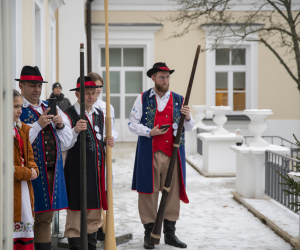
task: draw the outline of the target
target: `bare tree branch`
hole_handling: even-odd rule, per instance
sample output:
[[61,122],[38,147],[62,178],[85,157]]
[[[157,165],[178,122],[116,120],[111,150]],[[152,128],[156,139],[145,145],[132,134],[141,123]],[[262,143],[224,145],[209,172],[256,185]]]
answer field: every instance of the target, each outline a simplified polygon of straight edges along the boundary
[[[297,84],[298,86],[298,80],[291,71],[287,64],[286,64],[277,52],[263,39],[259,39],[261,40],[257,40],[255,41],[259,41],[265,44],[265,46],[269,48],[277,58],[287,71],[292,78]],[[300,91],[299,87],[298,88]]]
[[288,19],[284,14],[273,1],[269,0],[266,0],[269,4],[273,6],[278,12],[279,13],[280,13],[283,18],[287,21],[288,21]]
[[[276,57],[296,83],[300,92],[300,34],[299,30],[300,22],[300,11],[296,12],[292,9],[292,0],[257,0],[253,2],[252,7],[242,15],[238,15],[237,12],[231,11],[231,7],[236,3],[231,0],[177,0],[178,11],[164,19],[160,19],[161,22],[173,22],[178,24],[178,29],[168,38],[177,37],[182,37],[191,30],[210,25],[211,27],[206,35],[215,39],[209,50],[213,50],[224,44],[224,40],[232,40],[230,48],[239,46],[254,35],[259,35],[257,41],[264,44]],[[293,74],[287,62],[291,62],[296,63],[297,70],[297,74]],[[284,52],[279,55],[278,49]]]
[[294,21],[292,22],[296,23],[296,21],[300,15],[300,10],[294,19]]

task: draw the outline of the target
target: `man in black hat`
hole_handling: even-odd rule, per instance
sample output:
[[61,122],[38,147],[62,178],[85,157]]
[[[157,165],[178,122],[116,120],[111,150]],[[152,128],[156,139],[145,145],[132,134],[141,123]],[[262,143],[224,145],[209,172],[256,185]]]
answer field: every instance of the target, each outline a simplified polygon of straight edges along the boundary
[[185,203],[189,203],[185,188],[185,163],[184,130],[188,131],[192,130],[194,123],[188,106],[183,106],[183,97],[169,90],[170,76],[174,71],[169,69],[165,63],[155,63],[152,69],[148,70],[147,76],[152,79],[155,84],[154,88],[149,89],[138,96],[131,112],[128,126],[130,131],[135,134],[139,135],[136,153],[132,185],[132,190],[136,190],[139,194],[138,205],[141,221],[145,229],[144,236],[144,248],[149,249],[153,249],[154,245],[149,242],[151,232],[153,228],[157,213],[158,198],[159,192],[163,190],[175,139],[180,119],[181,113],[185,114],[186,118],[179,145],[178,158],[176,159],[171,184],[165,209],[163,226],[164,238],[166,244],[185,249],[187,245],[179,240],[175,235],[175,225],[180,213],[180,199]]
[[[74,137],[70,146],[64,149],[68,150],[64,170],[67,189],[69,208],[67,212],[65,231],[64,235],[68,238],[69,248],[73,250],[79,249],[80,231],[80,184],[80,145],[81,137],[79,133],[83,130],[87,130],[86,142],[87,178],[88,179],[87,186],[87,222],[88,244],[89,250],[95,250],[97,242],[97,230],[101,227],[103,222],[102,217],[102,209],[107,210],[107,203],[105,189],[105,178],[104,171],[105,143],[112,147],[114,146],[114,141],[113,137],[107,138],[106,142],[104,141],[105,133],[104,117],[103,113],[100,109],[93,107],[96,99],[96,88],[100,87],[93,82],[90,77],[85,77],[85,112],[86,120],[80,120],[80,78],[78,78],[77,87],[69,91],[76,91],[75,94],[78,100],[76,103],[65,111],[70,121],[65,125],[72,128]],[[81,124],[79,129],[74,128],[74,124]]]
[[[64,111],[68,108],[71,107],[71,104],[68,98],[65,98],[63,93],[61,93],[62,89],[62,87],[60,83],[59,82],[55,82],[52,86],[52,94],[51,92],[50,98],[56,98],[57,100],[57,106],[63,111]],[[49,100],[50,99],[46,100],[49,101]]]
[[40,174],[38,178],[32,181],[35,199],[34,208],[35,212],[34,235],[34,244],[35,250],[41,249],[46,250],[51,249],[51,224],[54,212],[68,207],[66,190],[61,153],[61,146],[69,147],[73,138],[71,129],[64,125],[69,118],[56,106],[56,115],[48,115],[50,108],[48,108],[48,102],[40,100],[40,97],[43,83],[47,83],[42,77],[38,67],[24,66],[21,72],[20,79],[15,79],[19,84],[23,98],[22,114],[20,118],[24,123],[28,124],[32,127],[29,134],[29,138],[33,149],[34,159],[39,169]]

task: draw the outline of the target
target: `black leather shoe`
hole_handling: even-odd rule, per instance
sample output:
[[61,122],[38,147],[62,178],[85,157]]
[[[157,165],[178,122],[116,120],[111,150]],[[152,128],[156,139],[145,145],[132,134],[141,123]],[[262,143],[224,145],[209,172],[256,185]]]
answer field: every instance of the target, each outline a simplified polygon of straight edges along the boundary
[[88,250],[96,250],[97,240],[97,232],[90,234],[88,234]]
[[74,237],[72,238],[68,238],[69,248],[69,250],[79,250],[80,238],[81,237]]
[[144,238],[144,248],[147,249],[154,249],[154,245],[149,242],[150,238],[150,235],[152,231],[154,224],[155,223],[147,223],[149,224],[144,224],[145,231],[144,234],[145,235]]
[[51,242],[46,242],[48,243],[34,243],[34,249],[37,250],[51,250]]
[[164,228],[163,233],[164,231],[164,236],[165,244],[171,245],[175,247],[182,248],[187,248],[187,245],[179,240],[175,235],[175,231],[176,229],[175,227],[176,221],[171,221],[164,219]]
[[97,232],[97,240],[101,241],[105,241],[105,234],[103,232],[102,227],[100,227]]

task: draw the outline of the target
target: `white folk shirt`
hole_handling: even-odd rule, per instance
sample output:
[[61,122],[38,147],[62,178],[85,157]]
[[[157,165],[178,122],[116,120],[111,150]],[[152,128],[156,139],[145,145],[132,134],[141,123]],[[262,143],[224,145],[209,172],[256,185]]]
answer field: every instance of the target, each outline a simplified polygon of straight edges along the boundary
[[[131,112],[130,115],[128,126],[129,130],[133,133],[140,136],[145,136],[150,138],[150,132],[151,130],[146,126],[142,124],[141,125],[141,120],[143,113],[143,108],[141,99],[142,93],[141,95],[140,93],[135,102]],[[154,91],[153,87],[150,92],[149,97],[156,96],[157,106],[158,111],[160,111],[160,112],[164,110],[169,100],[170,96],[170,91],[166,92],[163,97],[159,98],[161,97]],[[194,125],[194,120],[190,113],[190,120],[188,121],[184,120],[184,127],[186,131],[191,131]]]
[[[67,127],[62,128],[64,129],[59,130],[57,129],[56,131],[61,143],[61,146],[65,146],[67,147],[69,146],[71,142],[73,137],[71,129]],[[39,121],[37,121],[32,124],[26,124],[32,127],[30,130],[29,135],[29,139],[31,144],[34,142],[38,135],[41,130],[43,129],[38,122]],[[46,110],[49,107],[40,100],[38,106],[34,106],[23,97],[23,107],[26,108],[29,106],[39,113],[40,115],[44,113],[42,106],[43,104]],[[58,114],[62,116],[62,118],[64,125],[67,121],[68,123],[68,118],[58,106],[56,106],[57,110],[58,110]],[[55,130],[56,127],[55,124],[51,121],[51,123]]]
[[[89,113],[85,109],[85,114],[93,128],[94,130],[94,124],[95,126],[93,119],[93,113],[99,114],[96,109],[92,106],[92,107]],[[73,138],[71,143],[70,146],[66,147],[62,147],[62,150],[65,151],[73,147],[77,140],[77,138],[79,134],[76,133],[74,128],[71,129],[73,136]],[[80,116],[80,105],[77,101],[74,105],[74,107],[78,115]],[[65,124],[67,126],[70,128],[71,128],[71,123],[69,118]],[[103,125],[103,135],[105,138],[105,122]],[[76,125],[75,123],[74,126]]]
[[[114,123],[115,119],[114,113],[114,109],[112,105],[110,105],[111,115],[111,123],[112,133],[112,137],[113,137],[115,142],[117,141],[118,137],[118,133],[115,129]],[[106,102],[105,102],[101,100],[97,99],[93,106],[96,108],[99,108],[102,112],[103,110],[104,116],[105,119],[106,115]]]

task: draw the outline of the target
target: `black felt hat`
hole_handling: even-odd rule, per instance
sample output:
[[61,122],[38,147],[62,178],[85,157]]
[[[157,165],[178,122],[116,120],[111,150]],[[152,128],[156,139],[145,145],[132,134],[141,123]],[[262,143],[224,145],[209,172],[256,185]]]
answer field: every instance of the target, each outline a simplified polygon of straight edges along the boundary
[[62,89],[62,87],[60,83],[59,82],[55,82],[52,86],[52,91],[56,88],[58,87]]
[[[103,86],[96,85],[96,83],[92,81],[91,77],[87,76],[84,76],[85,80],[85,88],[99,88]],[[80,89],[80,76],[77,80],[77,83],[76,88],[69,90],[72,91],[79,91]]]
[[155,73],[159,71],[166,71],[170,73],[171,74],[176,70],[170,70],[165,63],[159,62],[157,63],[156,63],[152,66],[154,67],[150,69],[147,71],[147,75],[150,79],[151,77],[154,73]]
[[47,83],[47,81],[44,81],[42,77],[38,67],[37,66],[31,67],[33,66],[24,66],[22,69],[20,79],[14,79],[17,81],[27,82],[36,83]]

